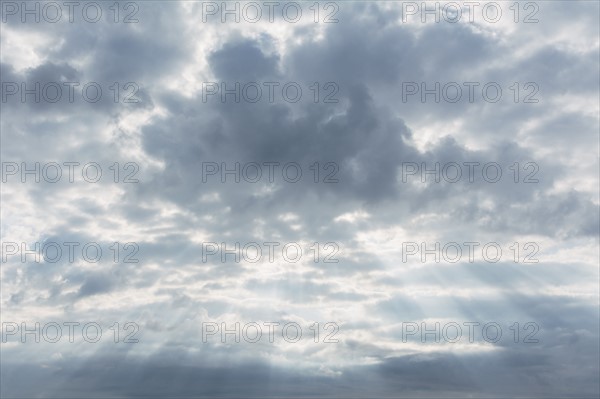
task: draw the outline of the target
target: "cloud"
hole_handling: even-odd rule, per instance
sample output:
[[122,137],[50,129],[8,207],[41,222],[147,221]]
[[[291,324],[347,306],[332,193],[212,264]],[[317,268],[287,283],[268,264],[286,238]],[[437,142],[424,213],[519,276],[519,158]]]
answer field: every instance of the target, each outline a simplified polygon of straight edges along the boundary
[[[338,3],[337,24],[314,23],[307,4],[301,22],[220,23],[219,17],[202,24],[202,3],[139,2],[138,23],[21,23],[19,17],[2,24],[0,70],[7,101],[2,103],[2,163],[20,168],[2,184],[2,242],[34,247],[55,241],[65,250],[59,262],[34,261],[34,253],[10,255],[2,264],[2,322],[15,322],[20,330],[12,336],[3,324],[1,395],[8,397],[327,396],[390,397],[598,396],[598,352],[598,43],[597,4],[539,3],[539,24],[513,23],[507,6],[501,23],[403,23],[401,6],[391,3]],[[499,323],[503,337],[493,343],[478,327],[474,341],[422,340],[422,330],[405,341],[407,322],[420,327],[468,322]],[[205,342],[202,323],[233,324],[277,322],[276,342],[222,339],[221,331]],[[435,244],[479,242],[474,262],[464,254],[456,264],[418,253],[405,260],[407,242],[435,249]],[[78,81],[72,103],[64,91],[59,102],[33,101],[34,95],[8,94],[7,81],[30,87]],[[464,92],[459,101],[435,100],[435,94],[406,96],[406,82],[430,90],[455,81]],[[79,322],[73,343],[64,334],[59,343],[47,343],[48,323]],[[41,343],[21,343],[21,322],[41,324]],[[304,334],[297,344],[281,338],[286,323],[299,323]],[[79,91],[89,81],[103,88],[99,102],[87,101]],[[480,250],[488,242],[502,247],[501,261],[491,264]],[[49,162],[62,164],[62,179],[53,184],[43,177]],[[84,324],[99,323],[103,337],[94,344],[82,333]],[[91,263],[81,251],[87,242],[103,248],[101,260]],[[495,103],[481,93],[488,82],[502,88],[502,97]],[[101,168],[100,180],[93,184],[81,171],[92,162]],[[284,249],[289,242],[302,251],[297,262]],[[65,243],[80,243],[70,261]],[[71,183],[66,162],[78,162]],[[478,82],[470,102],[466,82]],[[247,101],[258,87],[263,95],[256,101]],[[40,182],[29,172],[38,161]],[[257,246],[263,251],[258,262],[252,257]],[[268,243],[278,242],[270,260]],[[462,175],[454,182],[452,177],[457,165]],[[300,88],[298,102],[289,97]],[[122,342],[129,335],[139,343]],[[139,101],[123,102],[131,94]]]

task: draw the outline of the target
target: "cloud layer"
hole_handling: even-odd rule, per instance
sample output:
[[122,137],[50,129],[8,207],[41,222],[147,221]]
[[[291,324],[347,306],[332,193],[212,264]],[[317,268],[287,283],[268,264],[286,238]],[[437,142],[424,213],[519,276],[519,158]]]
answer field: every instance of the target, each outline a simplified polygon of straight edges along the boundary
[[[301,3],[302,19],[292,24],[275,11],[274,20],[223,22],[211,2],[119,2],[118,24],[108,3],[102,3],[103,17],[95,24],[79,18],[51,23],[21,18],[3,3],[0,69],[2,84],[2,323],[2,397],[539,397],[597,397],[599,390],[598,248],[599,4],[561,1],[520,4],[519,22],[509,4],[501,1],[502,19],[492,24],[476,11],[470,23],[465,10],[459,23],[421,21],[421,14],[401,2],[321,2],[318,23],[310,3]],[[246,324],[277,321],[276,339],[254,343],[219,334],[206,338],[206,323]],[[30,335],[21,343],[22,323],[32,330],[36,324],[60,323],[64,337],[54,344]],[[33,253],[21,258],[22,244],[29,249],[57,242],[63,251],[57,262],[35,261]],[[81,337],[81,326],[92,321],[102,326],[103,337],[93,344]],[[288,322],[302,326],[303,338],[294,343],[282,338],[281,329]],[[256,246],[239,255],[221,255],[223,242],[228,250],[256,242],[264,255],[254,263]],[[61,165],[62,179],[48,183],[52,161]],[[461,325],[462,339],[450,343],[448,325]],[[20,170],[34,167],[40,162],[40,183]],[[294,250],[281,252],[286,242],[302,249],[302,257],[293,263]],[[70,343],[63,322],[80,322]],[[103,175],[93,184],[96,168],[83,168],[88,162],[100,166]],[[54,99],[50,81],[63,88],[59,101]],[[39,102],[33,94],[20,95],[40,84]],[[268,259],[269,242],[277,242],[273,260]],[[96,246],[103,250],[99,262],[91,262]],[[132,10],[138,23],[121,23]],[[70,261],[67,243],[79,243]],[[522,23],[533,10],[538,23]],[[74,163],[73,182],[69,181],[68,161]],[[137,343],[122,342],[133,330]],[[466,243],[476,243],[471,260]],[[82,254],[86,242],[97,244]],[[339,22],[326,23],[330,12]],[[456,245],[463,254],[454,262]]]

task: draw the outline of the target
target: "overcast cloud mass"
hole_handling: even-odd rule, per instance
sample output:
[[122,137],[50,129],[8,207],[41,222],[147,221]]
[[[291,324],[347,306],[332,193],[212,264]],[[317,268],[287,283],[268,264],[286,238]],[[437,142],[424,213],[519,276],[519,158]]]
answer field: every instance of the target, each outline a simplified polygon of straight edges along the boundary
[[396,2],[392,1],[278,2],[125,1],[70,2],[1,1],[1,188],[1,398],[17,398],[422,397],[561,397],[596,398],[600,395],[599,332],[599,249],[600,9],[598,1]]

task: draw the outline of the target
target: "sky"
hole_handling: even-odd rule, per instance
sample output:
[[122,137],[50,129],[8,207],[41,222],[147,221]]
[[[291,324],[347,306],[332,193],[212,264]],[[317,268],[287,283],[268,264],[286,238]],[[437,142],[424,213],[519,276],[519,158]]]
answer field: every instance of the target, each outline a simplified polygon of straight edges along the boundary
[[394,1],[277,2],[129,1],[4,1],[0,2],[1,141],[0,396],[4,398],[302,398],[596,397],[600,394],[599,251],[600,5],[595,1],[404,2]]

